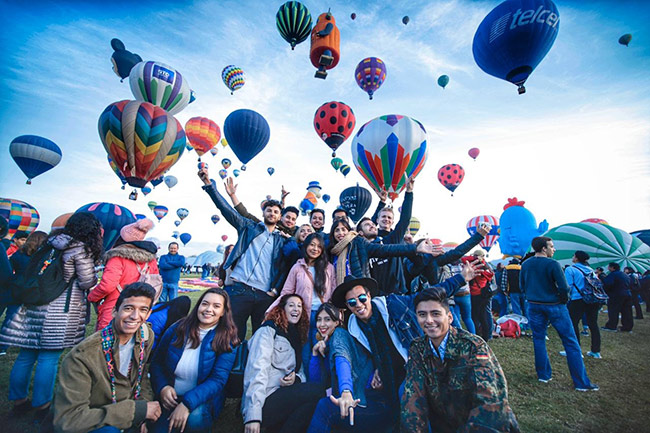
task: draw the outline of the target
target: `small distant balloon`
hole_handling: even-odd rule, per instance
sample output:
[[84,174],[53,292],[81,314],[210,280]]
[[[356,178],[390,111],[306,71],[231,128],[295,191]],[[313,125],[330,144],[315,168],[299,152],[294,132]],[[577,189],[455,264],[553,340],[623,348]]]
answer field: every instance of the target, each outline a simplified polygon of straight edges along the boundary
[[357,13],[351,13],[350,17],[351,17],[352,20],[355,20],[357,15],[355,14]]
[[472,148],[468,150],[468,155],[475,160],[479,156],[480,152],[480,149],[476,148]]
[[142,193],[146,196],[147,195],[152,191],[152,188],[148,186],[145,186],[141,188]]
[[168,208],[164,206],[158,205],[154,207],[153,211],[155,215],[158,219],[159,221],[166,216],[168,212]]
[[158,206],[157,205],[157,202],[153,201],[149,201],[148,204],[147,204],[151,211],[152,210],[153,212],[154,207]]
[[174,239],[178,239],[178,238],[180,234],[180,232],[176,231],[174,231],[172,235],[172,236]]
[[340,158],[336,157],[331,160],[331,164],[334,169],[338,171],[343,164],[343,160]]
[[225,179],[228,175],[228,174],[227,170],[223,169],[220,169],[218,173],[221,178],[221,179]]
[[344,176],[345,178],[350,171],[350,167],[346,164],[342,164],[339,170]]
[[60,161],[62,157],[62,151],[56,144],[49,139],[33,135],[25,135],[15,138],[10,144],[9,149],[12,157],[18,166],[28,178],[26,184],[31,184],[31,179],[55,167]]
[[233,174],[236,178],[237,177],[240,175],[240,170],[236,169],[233,170]]
[[269,167],[268,169],[267,167],[267,171],[270,176],[274,174],[275,170],[273,167]]
[[242,165],[241,167],[241,171],[246,171],[246,167],[247,169],[246,165]]
[[623,45],[628,46],[632,39],[632,34],[630,34],[628,33],[621,36],[618,41],[619,43],[619,44]]
[[208,164],[204,162],[199,162],[197,165],[198,169],[200,170],[204,169],[208,169]]
[[213,224],[217,224],[220,220],[220,219],[219,215],[215,215],[217,214],[211,216],[211,222],[212,220]]
[[231,165],[231,160],[227,158],[223,158],[225,159],[222,159],[221,163],[224,169],[228,169]]
[[331,197],[329,196],[331,195],[325,194],[322,196],[322,200],[326,203],[328,203]]
[[189,214],[189,210],[185,208],[179,208],[176,213],[178,217],[179,217],[181,221],[185,219]]
[[225,137],[221,139],[221,143],[223,147],[227,147],[228,145],[228,143]]
[[188,233],[184,233],[179,236],[179,237],[184,246],[191,240],[192,236]]
[[221,237],[222,241],[226,242],[225,241],[229,238],[228,237],[227,235],[222,235]]
[[215,147],[211,149],[210,152],[212,156],[216,156],[218,153],[218,148]]
[[438,85],[444,89],[448,84],[450,80],[448,76],[446,75],[441,75],[438,79],[437,81]]
[[159,184],[163,183],[164,179],[164,176],[162,176],[156,179],[153,179],[150,181],[152,185],[154,188],[158,186]]
[[223,69],[222,74],[222,79],[224,83],[231,91],[231,95],[245,84],[245,77],[244,73],[242,69],[234,65],[228,65]]
[[409,23],[410,19],[408,16],[404,16],[402,19],[402,23],[405,25],[407,25]]
[[145,219],[146,219],[146,215],[142,214],[135,214],[136,220]]
[[173,188],[178,182],[177,178],[175,176],[169,175],[164,177],[164,182],[169,189]]
[[464,169],[460,165],[456,164],[448,164],[442,167],[441,167],[438,173],[438,179],[441,184],[446,188],[453,193],[463,180],[464,176]]
[[181,223],[181,222],[180,220],[176,220],[175,222],[174,220],[174,224],[177,228]]

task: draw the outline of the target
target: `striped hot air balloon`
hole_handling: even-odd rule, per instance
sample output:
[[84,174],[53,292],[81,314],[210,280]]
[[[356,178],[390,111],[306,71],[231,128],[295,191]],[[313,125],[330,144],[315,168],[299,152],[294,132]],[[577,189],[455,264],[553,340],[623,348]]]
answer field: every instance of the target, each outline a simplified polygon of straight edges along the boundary
[[105,149],[131,187],[142,188],[147,182],[160,177],[176,163],[185,149],[186,139],[185,133],[179,122],[165,110],[146,102],[124,100],[109,105],[100,116],[98,124],[99,134]]
[[227,65],[222,71],[222,79],[224,83],[231,91],[231,95],[245,84],[245,77],[244,73],[242,69],[234,65]]
[[16,231],[23,231],[29,233],[35,231],[38,226],[40,220],[40,216],[38,212],[34,207],[23,201],[5,198],[0,198],[0,216],[6,219],[8,223],[8,237],[12,238]]
[[415,217],[411,217],[408,228],[409,232],[411,236],[415,236],[418,232],[420,228],[420,223],[419,219]]
[[447,252],[457,247],[458,247],[459,244],[455,242],[446,242],[442,244],[443,251]]
[[498,217],[487,215],[481,215],[471,218],[467,223],[466,228],[468,233],[472,236],[476,233],[481,223],[487,223],[491,224],[492,228],[479,245],[488,252],[497,241],[499,237],[499,221]]
[[605,267],[611,262],[617,262],[621,267],[629,266],[638,271],[643,272],[650,268],[650,247],[637,238],[622,230],[608,225],[589,222],[585,223],[569,223],[551,229],[544,235],[553,239],[556,251],[553,257],[563,265],[572,263],[572,258],[576,250],[586,251],[590,256],[589,264],[592,268]]
[[369,57],[362,60],[357,66],[355,72],[355,80],[360,88],[369,95],[369,99],[372,100],[374,94],[385,81],[387,72],[385,63],[381,59],[374,57]]
[[169,66],[162,63],[151,61],[143,61],[134,66],[129,75],[129,83],[133,94],[136,100],[147,102],[162,108],[172,115],[176,114],[183,110],[190,102],[191,96],[191,91],[187,82],[179,72]]
[[154,214],[158,219],[160,221],[166,216],[168,212],[168,208],[166,206],[158,205],[153,208],[153,212]]
[[122,184],[122,189],[125,189],[125,185],[128,183],[117,166],[110,156],[111,155],[107,155],[107,159],[109,164],[111,168],[118,178]]
[[88,203],[75,211],[77,212],[89,212],[96,216],[102,225],[104,231],[103,240],[103,245],[105,250],[110,249],[119,236],[120,231],[123,226],[130,224],[136,221],[135,215],[128,209],[122,206],[115,204],[103,202]]
[[34,135],[24,135],[15,138],[10,144],[9,149],[12,157],[18,166],[28,178],[26,184],[31,184],[32,179],[49,170],[56,166],[60,161],[62,157],[62,151],[56,144],[49,139]]
[[307,39],[311,33],[312,21],[311,15],[307,8],[302,3],[295,1],[288,1],[280,7],[276,15],[276,24],[279,32],[283,39],[290,43],[292,51],[298,43],[299,44]]
[[215,145],[217,145],[221,137],[221,131],[218,125],[213,121],[204,117],[194,117],[189,119],[185,125],[185,131],[187,138],[199,156],[199,161],[201,156],[213,149]]

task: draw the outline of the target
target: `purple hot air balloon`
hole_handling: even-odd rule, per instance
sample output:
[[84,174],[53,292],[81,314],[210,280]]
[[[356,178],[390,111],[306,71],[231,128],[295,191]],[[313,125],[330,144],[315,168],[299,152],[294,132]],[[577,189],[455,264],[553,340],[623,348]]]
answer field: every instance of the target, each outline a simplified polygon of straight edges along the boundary
[[385,63],[381,59],[374,57],[369,57],[362,60],[357,66],[355,72],[355,80],[361,89],[368,93],[370,99],[372,100],[374,92],[382,85],[385,80],[387,72]]

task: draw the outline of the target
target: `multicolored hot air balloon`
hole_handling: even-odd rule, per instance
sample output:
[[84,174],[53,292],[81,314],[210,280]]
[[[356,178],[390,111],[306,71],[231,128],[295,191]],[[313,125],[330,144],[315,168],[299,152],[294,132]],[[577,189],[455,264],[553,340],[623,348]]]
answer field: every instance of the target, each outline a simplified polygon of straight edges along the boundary
[[191,91],[187,82],[181,74],[173,68],[162,63],[151,61],[143,61],[134,66],[129,75],[129,82],[131,90],[136,100],[150,103],[159,107],[167,111],[170,115],[174,115],[180,112],[190,103],[191,95]]
[[498,240],[500,231],[499,221],[498,217],[487,215],[482,215],[471,218],[467,223],[466,228],[467,232],[472,236],[476,234],[477,230],[481,223],[489,223],[492,227],[490,231],[479,244],[482,248],[489,252],[491,248]]
[[168,175],[164,177],[164,182],[169,189],[170,191],[178,182],[178,181],[176,177],[172,175]]
[[221,132],[219,126],[213,121],[204,117],[193,117],[186,122],[185,127],[185,132],[188,140],[199,156],[199,161],[201,156],[208,152],[217,145],[221,137]]
[[154,207],[153,211],[154,215],[158,218],[159,221],[166,216],[168,212],[168,208],[166,206],[158,205]]
[[386,191],[391,199],[395,200],[406,187],[408,179],[417,175],[425,165],[427,158],[427,135],[424,126],[417,120],[405,116],[392,114],[376,118],[363,125],[354,138],[352,145],[352,153],[354,165],[362,176],[375,191]]
[[185,208],[179,208],[176,213],[180,220],[183,221],[189,214],[189,210],[188,210]]
[[357,184],[356,186],[346,188],[341,193],[339,198],[340,206],[346,210],[350,218],[356,223],[360,220],[369,208],[372,201],[372,197],[371,192]]
[[69,218],[74,214],[71,212],[67,213],[65,213],[59,216],[52,222],[50,232],[57,230],[62,230],[65,226]]
[[150,180],[158,178],[176,163],[185,149],[186,138],[183,129],[178,121],[163,109],[146,102],[130,101],[126,100],[110,104],[100,116],[98,124],[99,134],[105,149],[131,187],[141,188]]
[[215,214],[211,216],[211,221],[214,223],[212,224],[217,224],[220,220],[221,218],[216,214]]
[[619,44],[623,45],[628,46],[632,39],[632,34],[630,34],[628,33],[621,36],[618,41],[619,43]]
[[38,226],[40,220],[40,216],[38,212],[34,207],[23,201],[5,198],[0,198],[0,216],[7,220],[8,224],[8,232],[7,237],[12,238],[16,231],[23,231],[29,233],[35,231]]
[[119,236],[121,228],[136,221],[135,215],[128,209],[122,206],[115,204],[103,202],[96,202],[87,204],[77,209],[75,213],[82,212],[91,212],[100,222],[104,231],[103,240],[104,251],[106,251],[110,249]]
[[343,163],[343,160],[340,158],[336,157],[331,160],[331,165],[337,172]]
[[184,233],[179,236],[179,238],[185,247],[185,245],[187,245],[188,244],[192,237],[189,233]]
[[110,166],[113,171],[119,179],[121,181],[122,185],[121,189],[125,189],[125,185],[128,184],[126,180],[119,169],[110,156],[111,155],[107,155],[107,159]]
[[245,165],[264,149],[268,142],[270,137],[270,129],[266,120],[258,113],[252,110],[244,109],[240,109],[230,113],[224,123],[224,134],[231,148],[240,161]]
[[474,161],[478,157],[480,153],[480,149],[476,148],[471,148],[470,150],[469,148],[468,154]]
[[147,204],[151,211],[152,210],[153,212],[154,207],[158,206],[157,205],[157,202],[153,201],[149,201],[148,204]]
[[609,224],[606,220],[598,218],[589,218],[581,221],[583,223],[593,223],[609,225]]
[[353,111],[346,103],[332,101],[322,104],[316,111],[314,118],[314,128],[321,139],[333,150],[332,157],[336,157],[336,151],[341,144],[348,138],[353,131],[356,123],[356,119]]
[[455,242],[447,242],[442,244],[443,251],[447,252],[457,247],[458,247],[459,244]]
[[311,15],[306,7],[302,3],[295,1],[288,1],[280,7],[276,15],[276,25],[281,36],[285,40],[291,45],[291,49],[294,50],[295,46],[306,40],[309,36],[311,31],[312,21]]
[[268,174],[271,176],[274,174],[275,170],[273,167],[268,167],[267,170]]
[[245,77],[244,73],[242,69],[234,65],[227,65],[222,71],[222,79],[224,83],[231,91],[231,95],[245,84]]
[[448,85],[450,80],[448,75],[442,75],[438,78],[437,83],[438,85],[444,89]]
[[381,59],[374,57],[369,57],[362,60],[357,66],[355,70],[355,78],[359,87],[369,95],[369,100],[373,99],[374,92],[376,92],[386,79],[386,65]]
[[557,8],[551,0],[507,0],[494,8],[481,22],[475,34],[472,48],[475,61],[480,68],[488,74],[510,82],[518,86],[519,95],[525,93],[524,84],[537,65],[541,62],[552,46],[559,31],[560,16]]
[[351,169],[348,164],[343,164],[342,166],[341,164],[339,171],[346,177],[349,173]]
[[446,188],[453,193],[463,180],[465,175],[464,169],[458,164],[447,164],[439,169],[438,174],[438,179],[441,184]]
[[55,143],[48,139],[34,135],[24,135],[15,138],[10,144],[9,149],[12,157],[18,166],[28,178],[26,184],[32,184],[32,179],[53,168],[59,163],[62,157],[62,151]]
[[409,232],[411,236],[415,236],[418,232],[420,228],[420,223],[419,219],[415,217],[411,217],[408,228]]
[[207,169],[208,169],[208,164],[204,162],[199,162],[197,165],[198,170]]
[[216,147],[212,147],[214,148],[210,149],[210,152],[212,156],[216,156],[218,153],[218,148]]
[[220,169],[218,173],[221,178],[221,179],[225,179],[228,175],[228,174],[227,170],[223,169]]
[[111,46],[114,51],[111,57],[112,66],[114,73],[122,79],[128,78],[131,71],[135,65],[142,61],[142,59],[139,55],[126,50],[124,43],[120,39],[115,38],[111,40]]

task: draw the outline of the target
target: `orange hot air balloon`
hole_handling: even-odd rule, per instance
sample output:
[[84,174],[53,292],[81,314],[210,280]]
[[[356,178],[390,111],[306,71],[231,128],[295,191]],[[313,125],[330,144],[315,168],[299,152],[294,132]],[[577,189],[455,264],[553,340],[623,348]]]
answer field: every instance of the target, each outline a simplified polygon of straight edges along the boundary
[[51,227],[51,231],[63,229],[68,220],[73,214],[72,212],[68,213],[65,213],[59,216],[52,222]]
[[326,79],[327,74],[327,70],[334,68],[338,64],[340,56],[340,33],[333,15],[329,12],[320,15],[311,33],[311,43],[310,58],[312,65],[318,69],[315,74],[316,78]]
[[204,117],[194,117],[189,119],[185,125],[185,133],[192,146],[196,151],[199,156],[199,161],[201,156],[208,152],[218,144],[221,137],[221,132],[219,126],[213,121]]

